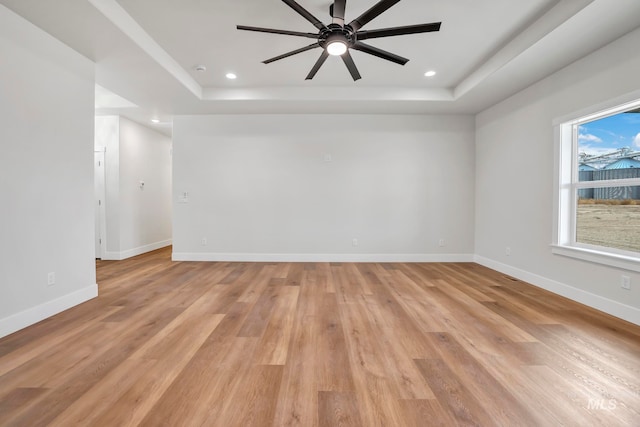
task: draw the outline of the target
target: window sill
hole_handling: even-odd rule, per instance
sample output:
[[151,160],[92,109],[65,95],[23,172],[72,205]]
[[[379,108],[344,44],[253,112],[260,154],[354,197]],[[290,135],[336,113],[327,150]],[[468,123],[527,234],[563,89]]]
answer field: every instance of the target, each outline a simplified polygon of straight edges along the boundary
[[552,245],[552,253],[559,255],[573,258],[604,265],[636,272],[640,272],[640,258],[604,252],[588,249],[568,246]]

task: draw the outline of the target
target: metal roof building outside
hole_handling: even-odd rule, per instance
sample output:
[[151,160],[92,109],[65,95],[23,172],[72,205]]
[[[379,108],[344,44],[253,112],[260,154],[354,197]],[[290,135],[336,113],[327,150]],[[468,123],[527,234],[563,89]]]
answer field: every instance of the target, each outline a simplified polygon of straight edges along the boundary
[[628,158],[623,158],[608,165],[603,169],[607,170],[624,169],[635,168],[640,168],[640,161],[634,159]]

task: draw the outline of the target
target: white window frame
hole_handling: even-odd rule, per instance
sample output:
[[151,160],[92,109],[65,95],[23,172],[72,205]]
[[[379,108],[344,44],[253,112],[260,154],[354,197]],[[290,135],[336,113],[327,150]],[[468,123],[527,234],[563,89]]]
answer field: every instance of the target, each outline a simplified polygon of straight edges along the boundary
[[584,188],[594,188],[632,186],[640,186],[640,178],[578,182],[578,126],[585,123],[631,110],[640,107],[640,90],[624,96],[557,119],[553,121],[554,134],[555,158],[554,169],[556,173],[554,185],[554,224],[551,248],[554,254],[570,257],[633,271],[640,272],[640,252],[634,252],[576,242],[576,228],[577,198],[578,190]]

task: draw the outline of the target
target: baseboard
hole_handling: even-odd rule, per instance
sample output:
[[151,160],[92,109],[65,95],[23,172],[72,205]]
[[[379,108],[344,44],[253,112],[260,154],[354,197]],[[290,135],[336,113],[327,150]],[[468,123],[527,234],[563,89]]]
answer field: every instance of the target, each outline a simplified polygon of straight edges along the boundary
[[150,244],[120,252],[105,252],[102,256],[101,260],[122,260],[146,253],[152,251],[165,247],[172,245],[172,239],[166,240]]
[[98,296],[98,286],[95,284],[58,298],[9,316],[0,320],[0,338],[6,336],[24,328],[39,322]]
[[532,273],[486,258],[476,255],[475,262],[489,268],[511,276],[541,288],[583,304],[640,326],[640,309],[582,290],[548,278]]
[[172,255],[172,261],[197,261],[220,262],[473,262],[475,257],[471,254],[312,254],[285,254],[263,253],[194,253],[174,252]]

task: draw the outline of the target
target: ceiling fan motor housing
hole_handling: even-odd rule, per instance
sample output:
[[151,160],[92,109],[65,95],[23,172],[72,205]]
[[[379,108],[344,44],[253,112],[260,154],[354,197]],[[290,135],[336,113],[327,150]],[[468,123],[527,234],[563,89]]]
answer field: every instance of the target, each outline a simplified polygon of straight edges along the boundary
[[340,42],[345,43],[348,47],[352,47],[356,40],[356,35],[352,28],[348,25],[342,26],[338,24],[329,24],[325,29],[321,30],[318,38],[318,42],[321,47],[324,48],[332,42]]

